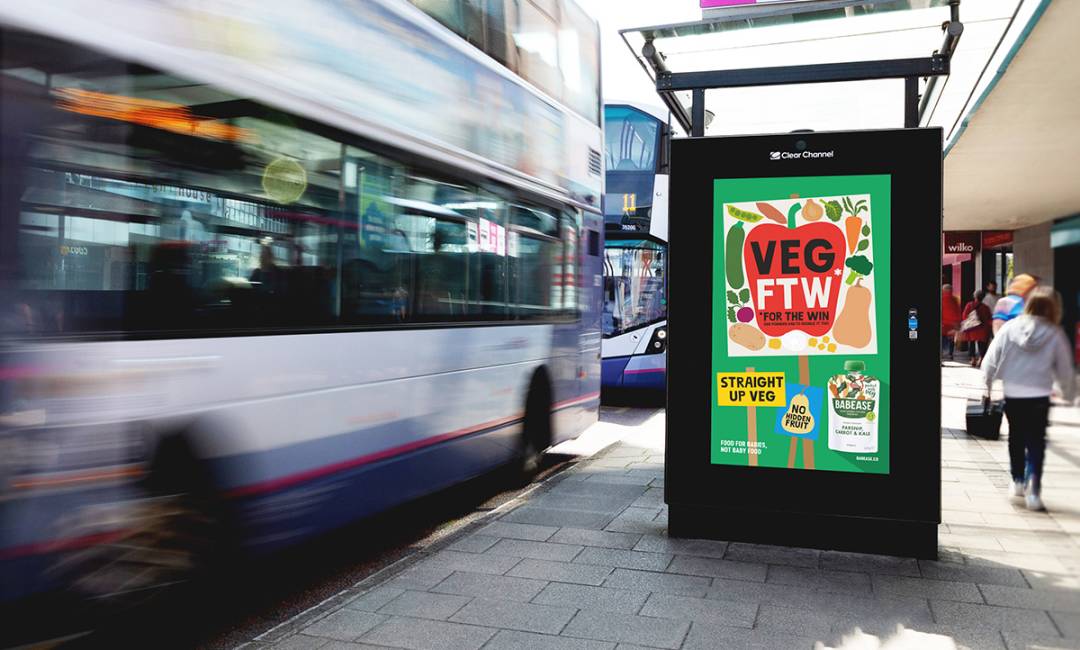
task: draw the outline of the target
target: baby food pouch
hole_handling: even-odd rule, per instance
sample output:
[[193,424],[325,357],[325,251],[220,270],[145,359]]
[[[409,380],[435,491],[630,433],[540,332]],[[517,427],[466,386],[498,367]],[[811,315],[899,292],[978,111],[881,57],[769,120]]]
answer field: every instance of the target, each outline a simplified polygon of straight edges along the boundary
[[876,453],[878,449],[878,402],[880,383],[877,379],[864,375],[865,362],[852,360],[844,362],[844,373],[835,375],[828,380],[829,428],[828,447],[834,451],[864,453]]

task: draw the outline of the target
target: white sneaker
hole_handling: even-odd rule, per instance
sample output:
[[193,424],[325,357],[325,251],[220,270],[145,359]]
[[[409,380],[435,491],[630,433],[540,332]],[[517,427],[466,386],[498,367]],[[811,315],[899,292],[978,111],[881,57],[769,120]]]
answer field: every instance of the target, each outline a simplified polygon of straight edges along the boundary
[[1022,481],[1013,481],[1012,486],[1011,492],[1010,496],[1015,497],[1025,497],[1025,483]]
[[1035,511],[1040,511],[1044,510],[1044,506],[1039,496],[1033,492],[1029,492],[1025,497],[1025,503],[1028,510]]

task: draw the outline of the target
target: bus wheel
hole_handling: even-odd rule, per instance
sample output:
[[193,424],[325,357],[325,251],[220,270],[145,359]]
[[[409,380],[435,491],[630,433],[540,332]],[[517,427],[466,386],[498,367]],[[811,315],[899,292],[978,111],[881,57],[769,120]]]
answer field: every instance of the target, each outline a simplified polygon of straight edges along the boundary
[[220,552],[220,529],[213,492],[200,466],[183,440],[177,439],[164,441],[147,475],[137,486],[138,493],[117,513],[122,519],[120,531],[93,546],[65,553],[55,567],[72,595],[109,611],[128,610],[168,596],[175,596],[193,580],[206,574],[214,563],[210,561]]
[[518,477],[522,483],[529,483],[540,469],[543,459],[543,453],[552,443],[552,400],[550,382],[546,372],[542,369],[534,374],[527,397],[520,453]]

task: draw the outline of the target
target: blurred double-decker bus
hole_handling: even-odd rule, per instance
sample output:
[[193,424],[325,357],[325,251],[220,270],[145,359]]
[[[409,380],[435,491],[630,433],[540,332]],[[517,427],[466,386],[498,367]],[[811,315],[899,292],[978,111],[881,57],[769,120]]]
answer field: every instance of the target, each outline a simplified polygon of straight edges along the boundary
[[646,105],[608,101],[604,109],[606,176],[604,211],[606,233],[604,255],[604,300],[602,324],[602,386],[607,393],[631,395],[642,392],[661,393],[666,389],[667,309],[668,145],[672,132],[665,112]]
[[597,419],[600,378],[602,137],[597,24],[571,0],[198,1],[58,0],[0,6],[0,601],[59,589],[90,598],[120,598],[180,581],[227,555],[270,551],[507,464],[528,472],[546,447],[576,435]]

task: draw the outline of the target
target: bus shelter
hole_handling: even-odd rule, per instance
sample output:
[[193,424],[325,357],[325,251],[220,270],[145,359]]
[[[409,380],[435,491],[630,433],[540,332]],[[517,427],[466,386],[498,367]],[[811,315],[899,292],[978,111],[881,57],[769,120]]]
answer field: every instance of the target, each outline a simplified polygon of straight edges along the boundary
[[[918,127],[950,101],[942,91],[964,32],[958,0],[817,0],[732,9],[699,22],[626,30],[621,33],[678,123],[691,136],[671,142],[669,322],[679,344],[669,346],[665,498],[671,535],[935,557],[940,513],[940,290],[937,264],[909,264],[938,257],[942,230],[942,130]],[[761,93],[761,88],[800,86],[800,93]],[[881,113],[898,117],[893,129],[881,130]],[[733,133],[724,123],[738,114],[743,121]]]

